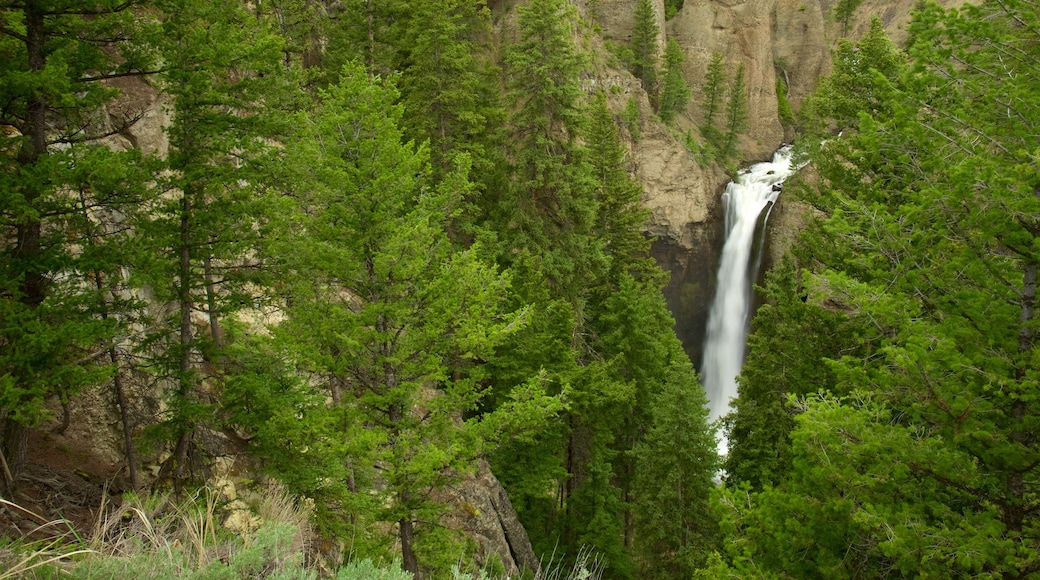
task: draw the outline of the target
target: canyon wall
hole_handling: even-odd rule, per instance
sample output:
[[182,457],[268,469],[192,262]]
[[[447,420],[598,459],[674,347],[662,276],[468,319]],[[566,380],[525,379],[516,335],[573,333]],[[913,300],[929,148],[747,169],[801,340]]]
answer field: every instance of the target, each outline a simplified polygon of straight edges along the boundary
[[[672,274],[665,294],[690,357],[697,364],[723,238],[720,196],[730,176],[716,164],[698,162],[681,137],[688,132],[695,135],[702,115],[700,93],[707,65],[715,52],[722,53],[729,75],[744,65],[748,92],[748,130],[742,144],[743,164],[768,158],[779,144],[794,138],[793,128],[782,125],[777,110],[776,80],[782,77],[789,87],[789,100],[796,109],[830,67],[830,49],[843,33],[855,38],[864,31],[872,15],[880,16],[897,42],[905,37],[904,28],[915,0],[864,0],[846,32],[832,17],[833,0],[688,0],[675,16],[666,22],[664,0],[653,0],[661,33],[657,42],[663,51],[666,38],[675,38],[685,52],[684,75],[693,90],[693,99],[671,128],[660,123],[653,114],[648,96],[634,77],[613,58],[610,47],[629,43],[638,0],[572,0],[590,24],[588,46],[597,55],[586,80],[589,91],[604,86],[613,110],[621,112],[632,98],[642,112],[639,139],[626,130],[634,174],[644,187],[644,204],[652,214],[645,231],[656,239],[652,249],[659,263]],[[469,532],[484,554],[497,553],[507,566],[536,565],[529,545],[501,486],[484,465],[448,498],[457,508],[452,524]],[[55,455],[89,454],[99,461],[79,477],[117,490],[126,486],[120,479],[121,446],[115,405],[100,395],[78,398],[69,411],[82,418],[62,433],[52,432],[60,421],[39,432],[45,440],[35,447],[49,450]],[[114,148],[134,148],[163,155],[169,147],[162,127],[170,121],[157,91],[143,80],[121,79],[115,82],[125,97],[110,113],[115,121],[128,112],[146,110],[141,122],[109,139]],[[782,199],[770,222],[770,254],[777,257],[804,221],[804,210]],[[501,15],[499,33],[507,38],[516,18],[512,0],[488,2]],[[143,422],[158,412],[160,404],[137,392],[135,412]]]
[[[916,0],[864,0],[845,26],[834,18],[835,0],[686,0],[678,13],[665,22],[665,0],[652,0],[660,29],[659,46],[664,46],[665,38],[674,38],[685,52],[684,75],[693,90],[690,104],[674,123],[674,130],[664,127],[650,114],[639,142],[629,142],[635,174],[644,187],[644,202],[653,215],[645,231],[655,238],[653,252],[660,265],[672,273],[665,295],[677,322],[676,329],[694,363],[698,365],[708,309],[714,294],[714,278],[723,241],[721,195],[730,177],[715,164],[699,164],[676,133],[698,134],[697,126],[703,118],[702,99],[703,78],[714,53],[721,54],[730,78],[742,65],[747,88],[748,129],[741,144],[741,166],[770,158],[778,146],[795,138],[795,128],[782,124],[778,112],[777,81],[781,78],[788,88],[788,101],[795,111],[813,90],[819,77],[830,72],[831,50],[842,36],[855,40],[866,31],[873,16],[881,19],[893,40],[901,44],[906,38],[906,26]],[[597,24],[605,47],[630,43],[637,0],[592,0],[578,3]],[[781,197],[769,223],[767,264],[781,256],[805,221],[805,209]],[[625,86],[635,86],[634,93],[643,92],[635,78]],[[625,102],[614,98],[615,110],[620,111]],[[962,2],[942,1],[949,7]],[[639,101],[649,106],[645,94]]]

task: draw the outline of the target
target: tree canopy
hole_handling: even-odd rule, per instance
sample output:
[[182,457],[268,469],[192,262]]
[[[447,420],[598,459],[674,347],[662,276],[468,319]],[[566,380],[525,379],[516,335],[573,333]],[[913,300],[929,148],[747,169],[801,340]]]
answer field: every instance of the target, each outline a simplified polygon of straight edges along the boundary
[[[811,157],[822,179],[805,189],[805,197],[824,215],[802,238],[799,253],[804,283],[799,291],[818,313],[857,333],[845,335],[846,350],[824,350],[825,358],[799,350],[784,350],[800,366],[810,361],[827,365],[821,384],[789,387],[794,415],[788,471],[753,495],[734,483],[719,496],[726,537],[728,566],[751,573],[835,578],[871,576],[1034,577],[1040,568],[1035,514],[1038,459],[1036,308],[1038,186],[1035,137],[1040,108],[1030,76],[1039,62],[1034,7],[1019,2],[989,2],[950,10],[924,4],[915,14],[905,53],[893,47],[875,25],[859,44],[844,43],[838,52],[835,71],[814,98],[841,134],[825,141]],[[743,395],[733,429],[751,417],[742,413],[755,405]],[[753,484],[767,483],[757,472],[735,471]],[[757,366],[773,355],[753,352],[749,357]],[[740,386],[751,386],[763,378],[749,373]],[[776,327],[764,317],[763,331]]]

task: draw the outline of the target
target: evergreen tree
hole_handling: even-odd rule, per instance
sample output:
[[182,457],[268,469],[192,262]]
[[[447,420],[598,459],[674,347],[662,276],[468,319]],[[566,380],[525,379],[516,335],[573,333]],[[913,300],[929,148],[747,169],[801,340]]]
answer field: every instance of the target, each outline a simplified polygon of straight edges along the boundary
[[657,103],[658,82],[657,77],[658,71],[659,49],[658,41],[660,30],[657,24],[657,16],[650,0],[639,0],[635,13],[635,21],[631,42],[633,55],[632,72],[641,82],[643,88],[651,98],[652,102]]
[[738,137],[747,129],[747,90],[745,82],[745,70],[742,63],[737,69],[732,84],[729,89],[725,112],[725,131],[719,148],[722,159],[729,159],[737,154]]
[[[426,149],[402,142],[398,93],[391,83],[370,77],[356,64],[343,70],[340,82],[319,93],[321,102],[315,111],[299,115],[298,124],[304,128],[294,146],[294,164],[314,174],[296,184],[299,194],[290,221],[292,234],[280,243],[285,257],[287,319],[278,329],[310,371],[322,376],[340,414],[338,440],[355,441],[345,449],[341,464],[350,463],[348,492],[354,505],[367,506],[360,517],[395,525],[404,568],[417,574],[422,544],[433,542],[442,529],[439,522],[443,507],[434,494],[457,481],[504,431],[517,429],[527,421],[541,421],[556,409],[538,394],[537,384],[513,391],[528,402],[503,405],[498,415],[468,418],[480,401],[483,371],[478,361],[492,358],[494,347],[523,324],[522,312],[506,313],[503,308],[509,279],[478,260],[476,250],[455,251],[443,228],[469,186],[464,155],[454,171],[435,187],[427,186],[428,156]],[[378,479],[382,486],[375,501],[367,501]],[[438,550],[427,548],[429,558]]]
[[752,324],[754,330],[748,338],[748,357],[739,377],[738,396],[733,402],[734,411],[727,420],[728,451],[725,461],[726,480],[732,486],[747,481],[755,491],[782,483],[790,472],[792,455],[790,433],[795,427],[794,412],[788,402],[789,397],[804,397],[819,392],[835,392],[838,380],[832,369],[820,360],[860,355],[858,341],[862,331],[845,313],[828,309],[810,298],[810,289],[803,287],[795,264],[789,258],[768,273],[763,295],[768,302],[758,309]]
[[610,272],[607,278],[611,284],[616,284],[622,273],[630,273],[641,279],[652,279],[661,272],[649,254],[650,242],[641,231],[650,218],[649,211],[641,206],[642,189],[629,173],[626,150],[621,143],[617,127],[604,95],[599,94],[593,104],[587,133],[589,142],[586,153],[587,162],[597,185],[599,205],[598,230],[600,236],[606,241],[605,254],[610,261]]
[[702,90],[703,104],[703,123],[700,127],[701,135],[717,149],[721,143],[721,133],[715,124],[717,117],[723,110],[723,104],[726,93],[727,80],[722,53],[714,52],[707,68]]
[[906,54],[899,50],[888,37],[880,18],[874,18],[867,33],[856,44],[844,38],[840,40],[834,55],[834,69],[831,74],[820,79],[818,90],[807,99],[800,112],[800,123],[804,131],[812,135],[812,142],[822,141],[831,134],[835,126],[841,129],[854,128],[858,125],[860,112],[866,112],[875,115],[890,114],[884,97],[890,82],[894,82],[896,74],[907,62]]
[[659,391],[651,402],[652,422],[646,437],[635,449],[636,465],[634,492],[635,535],[643,578],[689,578],[716,545],[718,533],[709,500],[719,466],[716,442],[707,424],[706,400],[703,388],[696,382],[692,367],[679,348],[664,377]]
[[473,175],[485,184],[493,181],[493,175],[503,171],[499,168],[506,165],[502,157],[497,128],[504,123],[505,113],[498,101],[498,70],[490,60],[490,13],[485,4],[450,0],[439,0],[432,2],[423,2],[414,7],[406,36],[411,51],[400,82],[405,109],[402,123],[417,140],[429,140],[431,160],[437,175],[441,176],[452,171],[454,155],[467,152],[473,164]]
[[331,21],[327,27],[322,63],[327,82],[334,83],[343,66],[359,58],[373,75],[390,75],[400,70],[409,50],[403,41],[410,17],[410,8],[408,0],[347,0],[330,5]]
[[[246,288],[255,266],[258,226],[264,213],[258,192],[263,180],[260,164],[270,148],[266,114],[276,102],[282,51],[280,38],[236,0],[217,2],[171,0],[161,4],[163,18],[155,41],[166,64],[162,79],[174,121],[166,129],[170,144],[167,171],[155,177],[160,193],[140,226],[156,254],[154,262],[136,273],[158,302],[167,304],[172,315],[156,324],[154,334],[144,346],[157,374],[177,384],[169,396],[169,416],[157,426],[156,435],[173,443],[173,452],[164,466],[163,476],[179,486],[188,477],[200,478],[204,451],[198,444],[196,427],[212,418],[212,408],[204,402],[220,371],[224,339],[221,321],[254,300]],[[198,325],[194,316],[204,312],[206,325]]]
[[862,4],[862,0],[841,0],[834,6],[833,11],[835,20],[841,24],[842,28],[842,35],[845,37],[848,33],[850,22],[857,8]]
[[664,123],[671,123],[678,114],[684,112],[691,94],[691,89],[684,79],[682,71],[682,65],[685,58],[682,49],[674,39],[669,39],[665,50],[663,74],[664,78],[659,101],[659,115]]
[[665,16],[666,20],[669,20],[675,16],[682,8],[684,4],[684,0],[665,0]]
[[[1035,134],[1040,118],[1040,104],[1028,73],[1039,61],[1031,7],[1014,2],[989,2],[948,12],[932,5],[915,14],[908,51],[913,60],[888,74],[882,69],[866,70],[873,82],[863,97],[857,122],[815,156],[821,180],[810,199],[828,214],[806,245],[820,299],[862,320],[869,356],[846,356],[828,363],[846,396],[820,395],[800,400],[792,440],[791,475],[783,484],[754,495],[734,489],[723,496],[724,525],[734,531],[726,553],[737,573],[755,568],[802,577],[861,577],[866,572],[896,576],[982,576],[1024,578],[1036,575],[1039,538],[1032,518],[1038,508],[1033,490],[1038,480],[1036,384],[1035,304],[1040,181],[1036,178]],[[853,103],[853,94],[823,94],[831,102]]]
[[[5,57],[0,65],[0,126],[0,287],[0,464],[3,468],[0,493],[10,498],[26,457],[29,429],[45,418],[44,403],[55,395],[67,401],[77,390],[107,380],[112,369],[97,365],[115,344],[118,324],[108,290],[116,285],[125,254],[119,250],[126,237],[109,235],[113,215],[130,211],[141,198],[142,174],[134,169],[140,157],[128,152],[107,152],[99,139],[124,131],[143,113],[114,107],[108,123],[101,114],[119,93],[102,81],[143,72],[150,64],[132,27],[134,2],[99,1],[51,4],[33,0],[1,6],[0,51]],[[108,317],[94,316],[102,310],[112,314]]]
[[579,76],[585,61],[573,43],[574,12],[561,0],[535,0],[525,7],[519,8],[519,41],[509,48],[506,58],[510,80],[509,87],[514,104],[511,122],[515,147],[511,154],[515,168],[513,182],[507,197],[499,201],[494,222],[501,224],[502,254],[507,265],[518,257],[530,257],[555,292],[574,300],[583,292],[585,283],[596,277],[604,266],[602,243],[594,230],[597,205],[590,177],[578,160],[577,132],[584,121]]

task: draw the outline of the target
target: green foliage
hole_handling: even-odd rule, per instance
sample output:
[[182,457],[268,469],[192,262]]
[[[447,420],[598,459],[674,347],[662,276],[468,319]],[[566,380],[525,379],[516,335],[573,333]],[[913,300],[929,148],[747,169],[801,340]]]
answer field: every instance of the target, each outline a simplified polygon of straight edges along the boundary
[[401,125],[418,141],[430,140],[431,162],[439,177],[452,170],[454,156],[466,152],[474,165],[474,174],[480,176],[494,171],[498,143],[493,142],[493,129],[504,122],[505,113],[497,102],[498,95],[493,90],[499,71],[493,66],[487,54],[491,48],[484,45],[490,38],[490,15],[482,5],[456,0],[439,0],[416,3],[411,12],[406,33],[410,54],[401,77],[400,86],[405,109]]
[[691,95],[691,90],[682,73],[682,67],[684,56],[682,49],[674,39],[669,39],[665,50],[663,74],[664,78],[659,101],[659,117],[666,123],[671,123],[678,114],[684,112]]
[[858,126],[860,112],[876,115],[887,114],[884,99],[889,83],[895,80],[896,73],[905,65],[907,58],[888,38],[880,20],[876,18],[871,21],[870,29],[858,43],[854,44],[846,39],[840,40],[834,56],[834,71],[828,76],[821,79],[818,90],[809,98],[801,110],[801,126],[816,140],[820,140],[835,131]]
[[633,55],[631,64],[633,73],[641,82],[643,88],[655,103],[658,89],[658,82],[657,77],[658,71],[659,47],[658,43],[660,32],[657,22],[657,17],[650,0],[639,0],[635,13],[635,24],[632,32],[631,47]]
[[[482,395],[480,361],[492,359],[494,347],[524,325],[523,313],[503,309],[509,278],[479,261],[477,249],[455,251],[444,228],[468,188],[466,156],[461,156],[454,171],[438,184],[427,186],[427,150],[401,141],[399,95],[391,82],[370,78],[360,66],[345,67],[339,83],[319,92],[317,108],[299,116],[292,167],[307,168],[309,175],[298,176],[299,197],[289,213],[277,254],[285,257],[286,320],[275,330],[296,359],[323,381],[337,409],[332,434],[317,427],[318,445],[326,436],[351,443],[339,449],[339,463],[351,466],[337,483],[351,505],[358,506],[357,518],[398,524],[404,567],[416,573],[420,556],[442,568],[448,563],[428,560],[450,554],[437,524],[444,507],[430,495],[460,479],[495,434],[484,426],[507,424],[487,417],[459,418],[475,410]],[[536,422],[555,411],[535,392],[527,391],[534,398],[502,408]],[[384,487],[377,495],[371,495],[377,475]]]
[[368,559],[354,559],[349,562],[339,570],[336,576],[336,580],[412,580],[414,577],[411,573],[401,570],[399,562],[394,562],[388,567],[379,567]]
[[587,131],[588,140],[586,160],[595,183],[598,202],[597,234],[608,242],[603,252],[610,264],[608,274],[610,280],[617,280],[621,273],[630,272],[641,278],[651,276],[659,269],[649,256],[649,242],[640,230],[649,219],[649,212],[641,206],[642,189],[630,176],[627,165],[627,152],[621,142],[614,118],[607,105],[605,97],[600,94],[593,105]]
[[745,70],[742,63],[737,69],[728,92],[729,97],[726,104],[725,115],[725,130],[718,147],[722,159],[729,159],[737,155],[738,137],[747,130],[747,90],[745,82]]
[[[152,41],[166,64],[161,79],[174,120],[165,129],[170,148],[166,161],[168,170],[155,177],[156,194],[138,226],[151,253],[150,260],[135,271],[140,283],[150,287],[155,302],[169,304],[168,319],[155,322],[144,352],[153,373],[176,386],[167,394],[169,414],[154,428],[153,435],[172,444],[173,452],[163,469],[163,477],[178,485],[182,479],[203,477],[193,432],[212,416],[212,408],[203,402],[203,361],[219,364],[219,350],[224,344],[219,322],[250,302],[247,254],[255,251],[265,208],[258,193],[264,181],[263,162],[269,150],[270,121],[281,81],[281,39],[239,3],[172,0],[157,5],[163,11]],[[191,320],[196,311],[205,312],[210,326],[202,331]]]
[[684,0],[665,0],[665,19],[670,20],[681,10],[684,4]]
[[778,76],[775,87],[777,99],[777,114],[782,124],[786,127],[792,127],[796,122],[796,116],[788,98],[788,94],[789,88],[784,77]]
[[[738,154],[739,137],[747,130],[747,92],[743,63],[738,67],[731,82],[728,81],[722,53],[714,52],[707,68],[702,93],[703,122],[698,128],[705,142],[703,146],[691,147],[692,140],[688,139],[688,148],[705,161],[713,160],[729,168]],[[721,116],[722,128],[717,124]]]
[[710,494],[719,465],[716,442],[707,427],[706,401],[702,387],[697,383],[689,361],[677,355],[662,378],[662,386],[651,403],[652,422],[646,437],[633,451],[636,457],[634,488],[635,534],[642,578],[670,578],[689,577],[703,562],[717,540],[717,530],[710,509]]
[[512,182],[492,209],[491,218],[502,244],[499,254],[504,265],[512,265],[528,257],[555,292],[568,293],[573,300],[585,290],[584,286],[602,272],[605,265],[601,240],[594,229],[598,208],[591,176],[579,162],[576,138],[584,120],[581,98],[580,73],[585,60],[573,42],[574,12],[568,5],[560,0],[536,0],[524,8],[520,8],[519,41],[510,47],[506,55],[514,113],[511,120],[514,148],[511,154],[514,165]]
[[626,102],[626,106],[622,114],[622,118],[633,142],[638,143],[641,138],[641,113],[639,109],[638,104],[634,98],[630,97]]
[[408,55],[406,32],[411,12],[415,7],[407,0],[382,0],[378,2],[367,0],[346,0],[336,5],[337,17],[325,29],[326,36],[325,48],[320,62],[325,82],[335,83],[344,66],[356,60],[360,61],[372,75],[391,75],[400,70]]
[[842,36],[847,35],[852,17],[857,9],[862,3],[863,0],[839,0],[832,9],[834,18],[838,22],[842,25]]
[[[163,412],[140,426],[127,421],[129,451],[134,428],[146,430],[168,458],[159,475],[182,492],[206,476],[214,442],[245,446],[252,467],[314,503],[314,530],[344,541],[353,561],[340,577],[411,576],[370,566],[398,551],[405,569],[435,577],[472,575],[473,542],[445,524],[445,494],[484,457],[490,457],[541,554],[559,546],[566,555],[547,575],[637,577],[655,566],[634,551],[637,498],[667,497],[645,473],[691,473],[643,450],[663,448],[656,424],[684,423],[692,440],[710,439],[695,401],[671,414],[669,393],[696,385],[659,292],[664,276],[649,257],[641,195],[607,101],[583,91],[582,27],[572,2],[533,0],[518,9],[516,42],[499,52],[486,3],[271,0],[252,4],[190,0],[121,3],[102,1],[39,8],[32,2],[0,8],[1,79],[0,196],[0,450],[15,472],[27,453],[27,428],[45,418],[47,405],[124,375],[131,360],[143,397]],[[300,527],[265,523],[234,536],[212,524],[227,514],[212,496],[204,506],[186,509],[137,504],[104,533],[128,550],[150,546],[153,553],[111,554],[47,570],[85,577],[313,578],[316,572],[301,565]],[[114,101],[117,85],[161,93],[170,155],[159,161],[101,146],[121,143],[137,113]],[[646,66],[644,82],[656,102],[659,31],[651,2],[643,2],[644,51],[626,60]],[[669,48],[660,90],[669,116],[685,108],[680,55]],[[694,561],[708,535],[681,519],[680,560]],[[621,118],[634,140],[640,139],[640,109],[632,99]],[[155,532],[174,520],[185,525],[166,546]],[[696,476],[683,491],[688,499],[707,497]],[[699,498],[685,504],[672,497],[674,509],[697,514]],[[154,68],[146,85],[122,77]]]
[[[825,143],[813,158],[821,180],[807,196],[826,215],[806,237],[800,251],[812,289],[824,306],[846,312],[861,336],[862,348],[826,362],[837,392],[797,400],[788,478],[753,495],[745,489],[728,489],[719,496],[729,566],[749,574],[753,568],[798,577],[854,578],[868,574],[907,577],[1028,577],[1035,574],[1040,536],[1031,521],[1038,500],[1030,491],[1040,478],[1036,440],[1040,423],[1036,399],[1036,274],[1040,260],[1036,218],[1040,205],[1034,136],[1040,121],[1040,102],[1027,74],[1040,60],[1032,29],[1021,24],[1034,16],[1034,9],[1013,2],[984,4],[947,11],[928,5],[915,14],[906,58],[877,33],[837,53],[834,81],[822,85],[819,101],[835,113],[828,120],[846,131]],[[793,370],[799,373],[819,358],[803,354]],[[852,89],[851,78],[867,81]]]
[[714,52],[706,70],[702,91],[703,122],[700,126],[700,132],[707,142],[714,144],[721,142],[721,133],[716,126],[716,120],[723,110],[723,106],[727,88],[727,78],[722,53]]
[[858,344],[863,332],[858,323],[843,313],[826,308],[817,295],[804,285],[793,262],[789,258],[769,272],[763,293],[767,303],[759,308],[752,323],[754,331],[748,338],[748,359],[739,376],[738,396],[732,404],[736,412],[731,414],[726,427],[730,444],[724,467],[728,484],[748,482],[754,490],[783,483],[791,469],[791,453],[790,434],[795,425],[793,410],[787,401],[793,396],[799,398],[819,392],[834,391],[838,382],[834,370],[820,361],[864,354]]
[[114,113],[107,127],[107,109],[119,92],[103,80],[116,76],[137,74],[151,64],[127,3],[103,0],[47,6],[36,4],[7,4],[0,8],[0,52],[4,57],[0,66],[0,127],[0,333],[0,456],[7,466],[0,481],[0,494],[10,497],[27,453],[28,430],[48,416],[43,404],[51,397],[68,398],[80,390],[109,380],[113,369],[98,365],[97,351],[107,353],[118,332],[117,316],[131,311],[131,302],[109,298],[108,291],[123,288],[122,266],[132,239],[117,217],[133,213],[142,196],[146,176],[137,152],[112,152],[101,146],[100,139],[131,124],[137,111],[128,111],[124,120]]

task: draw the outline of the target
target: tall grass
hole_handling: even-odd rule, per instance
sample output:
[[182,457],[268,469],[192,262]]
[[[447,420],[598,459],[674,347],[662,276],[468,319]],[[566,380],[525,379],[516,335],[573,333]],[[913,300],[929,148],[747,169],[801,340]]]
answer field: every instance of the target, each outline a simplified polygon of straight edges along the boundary
[[[126,496],[118,507],[102,502],[94,526],[81,536],[66,519],[48,520],[16,504],[0,499],[0,503],[23,514],[39,524],[22,538],[0,541],[0,580],[53,578],[134,580],[152,578],[206,580],[258,579],[277,580],[315,580],[326,577],[342,580],[412,580],[412,575],[402,570],[398,562],[378,565],[368,560],[356,560],[331,570],[306,560],[310,536],[309,510],[277,487],[256,496],[250,509],[258,524],[251,532],[231,532],[224,524],[231,511],[218,494],[206,489],[178,501],[166,495]],[[539,572],[521,577],[530,580],[598,580],[602,574],[602,565],[591,551],[582,549],[574,565],[566,565],[553,554]],[[465,572],[458,566],[446,574],[453,580],[516,580],[520,578],[484,572]],[[238,510],[246,505],[239,501],[231,503]]]
[[[67,549],[66,545],[76,537],[74,529],[67,520],[59,519],[49,520],[15,503],[0,498],[0,504],[22,513],[32,520],[40,523],[19,540],[8,545],[0,546],[0,580],[24,577],[39,568],[47,567],[59,562],[93,552],[89,548]],[[43,535],[48,539],[42,540],[30,540],[25,538],[37,537]]]

